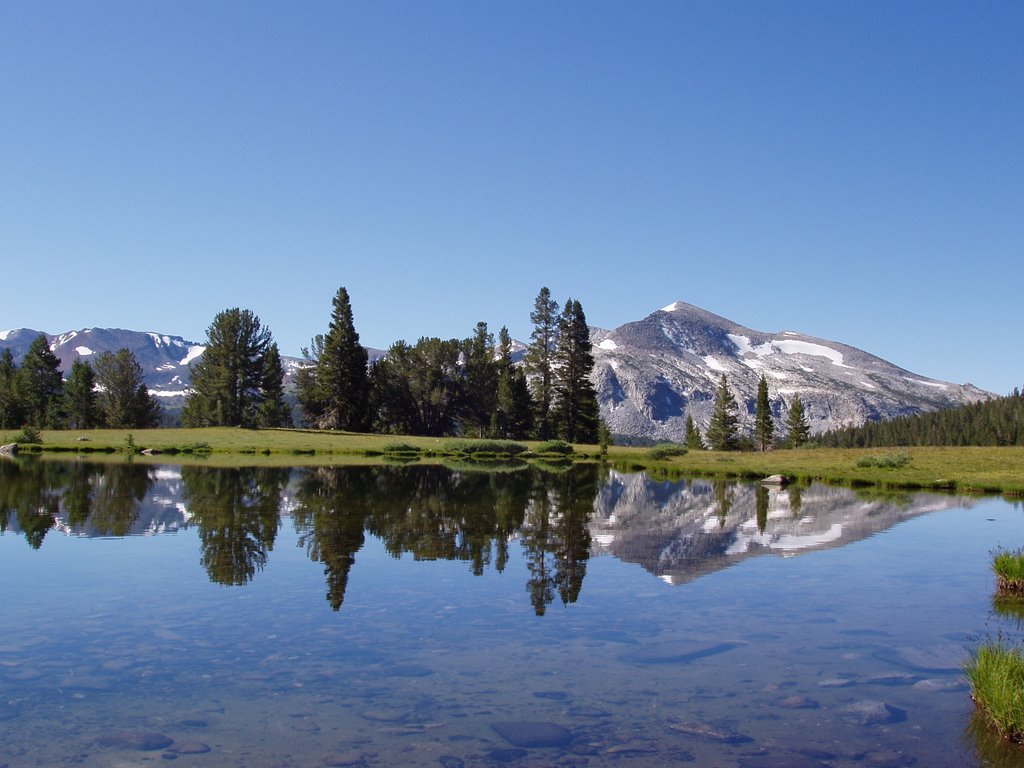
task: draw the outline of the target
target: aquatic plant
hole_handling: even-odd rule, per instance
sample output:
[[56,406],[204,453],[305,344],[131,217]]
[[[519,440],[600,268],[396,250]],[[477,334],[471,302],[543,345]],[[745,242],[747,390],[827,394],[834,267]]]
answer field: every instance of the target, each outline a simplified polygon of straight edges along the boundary
[[965,662],[964,669],[972,688],[972,697],[980,711],[988,722],[1003,738],[1020,743],[1024,738],[1024,653],[1018,648],[1007,648],[1001,638],[981,645],[973,656]]
[[1019,549],[1014,551],[995,550],[992,567],[996,576],[998,593],[1005,595],[1010,594],[1024,597],[1024,550]]

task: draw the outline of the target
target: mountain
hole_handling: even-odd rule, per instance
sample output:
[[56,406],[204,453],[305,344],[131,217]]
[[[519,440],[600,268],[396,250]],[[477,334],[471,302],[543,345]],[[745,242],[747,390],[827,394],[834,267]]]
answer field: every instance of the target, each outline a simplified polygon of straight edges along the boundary
[[627,323],[614,330],[591,328],[595,362],[594,377],[602,415],[615,434],[659,440],[683,441],[687,413],[705,430],[713,410],[715,391],[723,372],[740,407],[740,430],[752,435],[758,382],[762,374],[767,378],[777,432],[781,432],[793,396],[799,393],[812,434],[840,427],[976,402],[994,396],[970,384],[959,385],[920,376],[854,347],[790,331],[771,333],[754,330],[684,302],[676,302],[638,321]]
[[[793,394],[799,394],[813,432],[962,405],[994,396],[969,384],[958,385],[917,375],[854,347],[790,331],[771,333],[753,330],[685,302],[678,302],[613,330],[591,327],[595,365],[593,377],[603,417],[616,435],[653,440],[683,441],[687,413],[705,430],[714,406],[714,394],[723,371],[740,407],[741,430],[752,435],[758,380],[765,374],[778,429],[781,433]],[[199,359],[206,347],[178,336],[118,329],[92,328],[46,336],[66,372],[75,358],[94,359],[105,352],[128,348],[143,368],[145,383],[171,414],[181,408],[190,378],[189,365]],[[0,348],[9,346],[18,362],[40,332],[28,329],[0,332]],[[304,364],[303,358],[283,357],[286,389],[290,388],[296,370]],[[513,360],[520,361],[526,346],[515,342]],[[371,361],[384,354],[382,350],[368,349]]]

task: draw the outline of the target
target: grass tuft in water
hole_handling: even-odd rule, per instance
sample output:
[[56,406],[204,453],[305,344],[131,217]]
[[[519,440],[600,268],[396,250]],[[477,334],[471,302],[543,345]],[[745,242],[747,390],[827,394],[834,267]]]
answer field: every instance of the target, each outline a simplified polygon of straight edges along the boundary
[[1024,738],[1024,655],[1019,648],[1006,648],[1001,639],[984,643],[964,665],[964,670],[970,682],[974,701],[988,722],[1003,738],[1020,743]]
[[1014,595],[1024,597],[1024,550],[1019,549],[1014,551],[998,550],[994,553],[993,570],[996,576],[998,593],[1004,595]]

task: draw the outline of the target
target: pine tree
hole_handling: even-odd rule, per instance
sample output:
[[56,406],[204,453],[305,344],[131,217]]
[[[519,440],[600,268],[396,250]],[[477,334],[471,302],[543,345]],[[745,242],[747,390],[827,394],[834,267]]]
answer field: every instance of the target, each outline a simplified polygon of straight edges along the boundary
[[762,375],[759,381],[755,417],[755,441],[762,452],[768,450],[771,446],[774,433],[774,425],[768,391],[767,379]]
[[553,379],[554,383],[553,422],[557,424],[559,436],[570,442],[596,443],[598,438],[599,412],[596,391],[590,379],[594,364],[589,328],[580,301],[570,299],[566,303],[560,319],[558,340],[554,358]]
[[699,429],[696,425],[691,415],[687,414],[685,425],[685,435],[684,442],[687,448],[691,450],[706,450],[706,447],[701,436]]
[[340,286],[332,302],[332,317],[327,334],[314,337],[311,349],[304,349],[303,353],[310,365],[300,371],[296,379],[298,399],[306,419],[312,425],[321,429],[360,431],[367,429],[370,421],[369,398],[368,353],[361,344],[355,327],[348,291]]
[[148,390],[143,381],[143,372],[133,353],[128,348],[121,348],[116,353],[106,352],[96,362],[96,382],[99,386],[98,405],[104,425],[111,428],[146,428],[158,426],[160,417],[160,407],[158,401]]
[[804,408],[799,395],[794,395],[790,408],[787,420],[787,428],[789,436],[790,447],[797,448],[807,442],[810,433],[810,429],[804,414]]
[[292,420],[291,409],[285,399],[284,390],[284,372],[277,343],[273,342],[269,346],[263,362],[263,373],[261,389],[262,399],[257,410],[257,424],[261,427],[292,427]]
[[20,393],[18,370],[13,358],[13,354],[9,348],[3,348],[0,352],[0,429],[12,429],[20,427],[24,423],[23,414],[23,405]]
[[485,437],[497,409],[498,369],[494,359],[494,336],[489,333],[487,323],[482,321],[477,323],[473,336],[463,342],[464,399],[463,406],[463,434],[471,434],[480,438]]
[[737,429],[738,423],[737,406],[736,401],[728,387],[727,376],[723,374],[716,392],[714,411],[707,429],[706,436],[710,449],[720,451],[737,450],[739,443]]
[[511,439],[521,439],[529,434],[531,423],[532,403],[525,375],[521,367],[517,367],[513,364],[511,355],[512,341],[507,328],[503,326],[499,334],[499,354],[497,363],[498,375],[497,399],[492,431],[495,437]]
[[27,424],[36,427],[59,426],[61,399],[63,388],[63,383],[59,360],[49,348],[47,337],[41,333],[32,342],[17,372],[17,385],[23,410],[22,414]]
[[549,439],[553,434],[550,414],[554,395],[553,370],[553,356],[558,336],[559,322],[559,310],[558,303],[552,299],[548,287],[543,287],[535,300],[535,305],[530,317],[534,327],[524,361],[535,407],[534,425],[537,437],[542,440]]
[[262,398],[264,356],[272,340],[271,332],[261,324],[259,317],[247,309],[232,308],[218,313],[207,330],[206,348],[201,358],[191,366],[192,382],[182,415],[183,424],[188,427],[211,426],[255,426],[257,410]]
[[67,426],[72,429],[90,429],[97,425],[99,413],[95,389],[96,383],[96,376],[91,364],[77,357],[73,362],[69,376],[64,386],[64,410],[66,414]]

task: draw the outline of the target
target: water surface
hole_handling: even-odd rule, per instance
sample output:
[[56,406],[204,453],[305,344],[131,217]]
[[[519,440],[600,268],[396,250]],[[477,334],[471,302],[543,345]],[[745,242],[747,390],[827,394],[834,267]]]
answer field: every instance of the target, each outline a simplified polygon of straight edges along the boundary
[[170,760],[193,766],[425,766],[560,765],[870,766],[1017,765],[1024,757],[970,727],[972,706],[959,665],[982,637],[1020,634],[1015,620],[993,612],[990,550],[1020,545],[1024,528],[1020,509],[1002,500],[918,495],[864,495],[820,485],[782,490],[703,481],[667,482],[585,466],[552,472],[529,467],[497,474],[417,465],[280,470],[28,461],[0,463],[0,580],[4,595],[0,640],[0,766],[143,766]]

